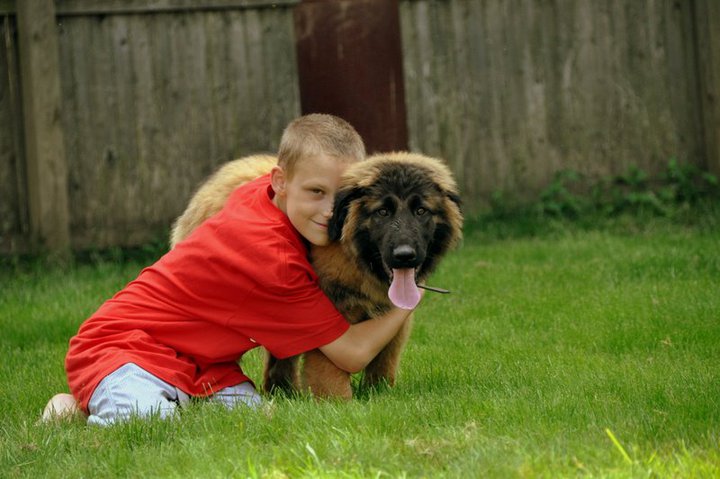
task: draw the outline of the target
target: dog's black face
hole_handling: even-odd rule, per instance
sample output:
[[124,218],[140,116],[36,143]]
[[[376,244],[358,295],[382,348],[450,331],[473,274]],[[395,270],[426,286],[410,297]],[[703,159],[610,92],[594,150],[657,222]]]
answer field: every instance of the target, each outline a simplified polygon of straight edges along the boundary
[[[456,195],[443,191],[433,179],[432,172],[418,166],[389,162],[368,186],[341,189],[336,198],[334,213],[329,225],[330,240],[349,242],[363,266],[381,281],[389,284],[393,278],[393,271],[412,269],[416,280],[424,279],[431,273],[440,257],[451,246],[452,238],[451,228],[448,219],[448,202],[457,208],[458,199]],[[352,221],[345,222],[352,207]]]
[[428,247],[434,234],[436,222],[427,197],[428,193],[427,186],[421,175],[412,175],[400,168],[388,168],[387,175],[379,178],[374,184],[367,188],[360,206],[360,217],[364,220],[357,229],[353,238],[354,245],[362,259],[379,278],[389,282],[392,277],[392,270],[400,268],[413,268],[416,277],[425,261]]

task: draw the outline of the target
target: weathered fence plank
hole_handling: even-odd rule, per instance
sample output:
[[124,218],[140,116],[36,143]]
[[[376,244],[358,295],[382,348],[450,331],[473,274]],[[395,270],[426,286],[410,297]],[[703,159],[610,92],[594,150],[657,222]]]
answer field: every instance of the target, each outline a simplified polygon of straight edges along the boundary
[[709,170],[720,176],[720,3],[715,0],[695,0],[695,27],[698,57],[697,62],[699,67],[700,83],[700,105],[703,116],[703,130]]
[[31,239],[41,248],[49,250],[61,256],[70,252],[70,242],[67,179],[67,166],[61,117],[61,97],[58,44],[53,0],[25,0],[18,5],[17,18],[19,38],[21,76],[23,80],[22,96],[23,100],[25,143],[25,159],[27,167],[28,201]]
[[26,180],[24,158],[22,152],[23,142],[21,104],[18,71],[18,58],[15,23],[15,19],[6,16],[0,19],[0,253],[4,251],[17,251],[29,238],[29,222],[27,208]]
[[[63,0],[56,5],[56,13],[63,15],[97,15],[120,14],[157,13],[172,13],[196,11],[229,10],[285,7],[295,5],[301,0],[205,0],[201,1],[195,0]],[[0,14],[15,14],[17,0],[0,0]]]

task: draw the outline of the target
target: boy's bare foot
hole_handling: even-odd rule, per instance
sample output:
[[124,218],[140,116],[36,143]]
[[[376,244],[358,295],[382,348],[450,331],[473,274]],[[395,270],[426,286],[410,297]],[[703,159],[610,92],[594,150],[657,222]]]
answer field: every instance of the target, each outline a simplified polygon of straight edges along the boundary
[[42,416],[42,421],[46,422],[55,420],[70,419],[79,414],[82,414],[75,399],[72,395],[65,393],[60,393],[52,397],[44,409]]

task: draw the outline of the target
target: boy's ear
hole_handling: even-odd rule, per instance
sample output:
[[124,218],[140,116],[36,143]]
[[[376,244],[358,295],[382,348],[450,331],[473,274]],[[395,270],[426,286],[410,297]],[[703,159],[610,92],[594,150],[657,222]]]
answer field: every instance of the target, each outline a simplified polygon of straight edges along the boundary
[[330,219],[328,225],[328,236],[330,241],[337,241],[341,239],[343,227],[348,213],[350,204],[355,200],[361,197],[365,194],[364,188],[358,187],[354,187],[339,190],[335,197],[332,217]]
[[285,171],[279,166],[274,166],[271,171],[271,185],[276,196],[283,195],[285,191],[287,178]]

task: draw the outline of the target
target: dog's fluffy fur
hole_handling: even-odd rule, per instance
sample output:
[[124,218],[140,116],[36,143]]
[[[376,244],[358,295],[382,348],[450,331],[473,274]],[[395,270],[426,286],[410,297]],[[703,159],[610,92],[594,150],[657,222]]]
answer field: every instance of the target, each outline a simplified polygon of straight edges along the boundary
[[[351,165],[343,176],[328,229],[331,242],[326,246],[311,248],[311,261],[320,279],[320,286],[350,323],[356,323],[385,313],[393,306],[387,294],[394,268],[415,268],[416,281],[421,282],[433,271],[441,257],[461,239],[462,220],[457,187],[449,169],[439,160],[418,154],[401,152],[374,155],[367,160]],[[203,221],[219,211],[234,188],[271,170],[276,158],[268,156],[252,156],[230,162],[223,166],[199,189],[173,227],[171,238],[171,247],[184,238]],[[350,398],[352,394],[349,374],[339,369],[317,349],[304,354],[303,383],[315,396]],[[370,386],[383,382],[394,384],[400,355],[409,335],[411,322],[410,318],[397,335],[364,370],[363,384]],[[297,357],[280,360],[269,356],[265,369],[264,387],[266,391],[277,389],[289,391],[299,386]],[[413,254],[399,257],[397,248],[412,249]]]

